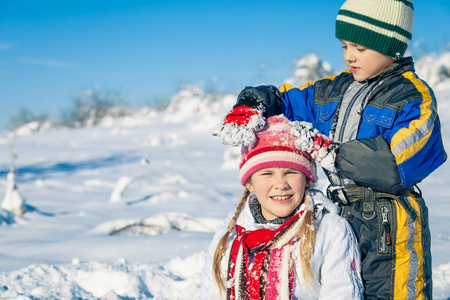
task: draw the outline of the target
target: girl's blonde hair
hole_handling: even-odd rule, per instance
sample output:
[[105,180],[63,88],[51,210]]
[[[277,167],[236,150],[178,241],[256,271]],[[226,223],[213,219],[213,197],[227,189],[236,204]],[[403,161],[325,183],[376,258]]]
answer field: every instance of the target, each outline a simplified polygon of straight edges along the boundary
[[[303,277],[309,288],[312,284],[313,280],[313,276],[311,268],[311,262],[315,243],[316,233],[316,228],[314,222],[313,210],[312,203],[306,203],[306,208],[301,222],[300,231],[304,233],[299,240],[300,242],[300,258],[302,266]],[[220,240],[214,254],[212,267],[213,277],[216,283],[219,288],[220,292],[226,291],[226,283],[225,285],[226,278],[222,278],[221,262],[226,249],[227,249],[229,236],[233,232],[237,219],[251,191],[245,188],[243,195],[238,205],[237,205],[235,213],[228,226],[228,230]],[[304,201],[308,198],[304,197]]]

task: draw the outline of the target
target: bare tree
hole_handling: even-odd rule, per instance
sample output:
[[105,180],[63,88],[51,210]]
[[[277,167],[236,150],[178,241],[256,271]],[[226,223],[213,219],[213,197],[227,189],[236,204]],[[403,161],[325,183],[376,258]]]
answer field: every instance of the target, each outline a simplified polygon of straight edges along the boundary
[[114,91],[102,92],[97,88],[96,88],[83,91],[73,98],[73,105],[71,109],[62,113],[62,124],[69,127],[90,126],[97,125],[105,116],[120,117],[125,115],[127,111],[127,106],[124,102],[124,97],[121,93]]
[[17,114],[10,118],[9,127],[10,131],[18,128],[24,125],[32,122],[36,122],[40,125],[44,124],[46,122],[54,122],[45,114],[41,114],[40,112],[31,110],[26,108],[21,108]]

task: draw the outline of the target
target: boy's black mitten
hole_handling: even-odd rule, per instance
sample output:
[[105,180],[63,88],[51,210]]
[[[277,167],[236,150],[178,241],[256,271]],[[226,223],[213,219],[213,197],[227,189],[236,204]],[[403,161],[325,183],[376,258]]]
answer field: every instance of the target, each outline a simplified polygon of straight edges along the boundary
[[277,88],[273,86],[259,86],[257,87],[247,87],[241,91],[237,98],[237,102],[221,123],[216,126],[213,130],[213,135],[218,136],[221,140],[223,144],[238,146],[242,144],[249,146],[254,142],[255,138],[254,132],[262,129],[265,123],[265,118],[281,113],[281,95]]
[[251,87],[247,87],[242,90],[238,96],[237,101],[233,108],[240,106],[246,106],[254,108],[262,111],[265,118],[268,118],[282,113],[281,106],[281,95],[279,91],[275,86],[271,85],[261,85],[263,86]]

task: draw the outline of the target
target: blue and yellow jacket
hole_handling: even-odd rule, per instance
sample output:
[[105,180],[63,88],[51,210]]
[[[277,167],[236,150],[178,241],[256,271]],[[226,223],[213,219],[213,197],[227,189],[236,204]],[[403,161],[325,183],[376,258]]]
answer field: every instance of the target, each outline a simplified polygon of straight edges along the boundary
[[[337,167],[350,179],[361,185],[370,187],[374,189],[394,194],[419,182],[445,162],[447,156],[443,146],[435,96],[431,88],[414,73],[412,57],[408,57],[368,79],[368,83],[376,83],[365,100],[356,140],[345,142],[340,146]],[[354,79],[348,70],[337,75],[308,83],[298,88],[288,85],[281,86],[281,111],[291,120],[301,120],[313,123],[318,130],[329,136],[333,134],[335,119],[345,92]]]

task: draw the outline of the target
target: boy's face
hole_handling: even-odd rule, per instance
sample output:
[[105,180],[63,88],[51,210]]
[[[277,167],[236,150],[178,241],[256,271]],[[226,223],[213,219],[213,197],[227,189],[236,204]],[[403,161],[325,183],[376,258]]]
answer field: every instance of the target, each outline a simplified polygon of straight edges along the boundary
[[370,77],[371,77],[394,63],[393,58],[387,56],[376,51],[354,43],[344,40],[340,40],[343,45],[343,56],[346,64],[349,69],[352,73],[355,80],[358,81],[364,81]]
[[266,168],[258,171],[253,174],[246,186],[250,191],[254,191],[257,198],[261,205],[262,216],[267,220],[272,220],[281,217],[285,217],[291,214],[303,200],[306,184],[306,176],[301,171],[294,169],[273,167],[275,168]]

